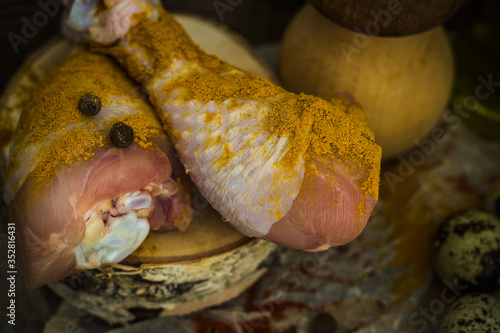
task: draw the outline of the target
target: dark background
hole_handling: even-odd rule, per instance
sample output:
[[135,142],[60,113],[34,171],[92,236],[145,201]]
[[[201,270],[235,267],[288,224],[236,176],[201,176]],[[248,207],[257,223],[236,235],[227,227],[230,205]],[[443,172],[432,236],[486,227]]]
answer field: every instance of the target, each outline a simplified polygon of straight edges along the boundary
[[[230,1],[224,0],[219,1],[215,0],[163,0],[164,7],[170,11],[196,14],[224,24],[243,35],[253,44],[265,44],[279,41],[287,24],[295,13],[306,0],[234,0]],[[21,17],[25,17],[32,23],[33,15],[43,9],[38,5],[39,0],[0,0],[0,92],[4,88],[9,78],[29,54],[58,32],[63,7],[59,5],[59,13],[54,17],[49,19],[47,24],[39,28],[38,33],[25,44],[20,44],[18,53],[16,54],[7,36],[11,32],[22,36],[21,31],[24,24]],[[234,9],[225,11],[222,23],[216,8],[217,3],[229,4],[229,3],[238,4],[230,7]],[[45,3],[51,0],[40,0]]]
[[[164,7],[169,11],[195,14],[226,25],[233,30],[241,34],[254,45],[278,44],[287,25],[293,16],[307,0],[163,0]],[[7,36],[11,32],[22,36],[21,31],[24,25],[22,18],[26,17],[28,21],[33,22],[33,15],[43,9],[38,3],[57,2],[63,0],[0,0],[0,92],[4,89],[10,77],[26,58],[31,53],[39,47],[52,36],[58,33],[63,6],[58,5],[59,10],[56,16],[49,19],[47,24],[39,28],[35,36],[29,39],[27,43],[19,45],[19,52],[16,53]],[[489,0],[469,0],[447,25],[448,30],[457,31],[467,28],[468,24],[477,18],[484,2]],[[225,11],[222,21],[216,9],[217,4],[225,4],[233,9]],[[489,13],[499,19],[499,13]]]

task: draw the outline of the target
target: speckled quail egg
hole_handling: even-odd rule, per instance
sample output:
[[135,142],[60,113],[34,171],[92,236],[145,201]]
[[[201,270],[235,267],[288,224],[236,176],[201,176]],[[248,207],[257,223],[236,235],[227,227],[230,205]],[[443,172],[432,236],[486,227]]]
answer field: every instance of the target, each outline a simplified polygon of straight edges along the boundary
[[460,298],[452,304],[442,321],[439,333],[496,333],[500,332],[500,300],[491,295],[479,293],[473,293]]
[[448,284],[469,286],[471,290],[492,290],[500,286],[500,222],[496,216],[485,212],[473,210],[467,210],[454,213],[445,220],[438,229],[433,245],[433,262],[434,270],[442,281]]

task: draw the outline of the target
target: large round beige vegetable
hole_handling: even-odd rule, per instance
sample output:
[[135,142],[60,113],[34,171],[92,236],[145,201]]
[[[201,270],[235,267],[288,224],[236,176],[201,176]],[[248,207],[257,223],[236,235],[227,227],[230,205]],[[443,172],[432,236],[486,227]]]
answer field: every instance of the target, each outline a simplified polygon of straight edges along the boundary
[[365,111],[369,125],[375,135],[376,142],[382,147],[384,159],[391,158],[411,148],[416,141],[427,135],[440,118],[446,106],[451,91],[453,79],[453,60],[449,41],[441,27],[420,34],[404,37],[388,38],[369,36],[357,33],[341,27],[327,19],[310,5],[305,5],[287,28],[281,47],[280,62],[280,71],[285,85],[289,90],[326,97],[330,97],[340,93],[349,93],[359,102]]

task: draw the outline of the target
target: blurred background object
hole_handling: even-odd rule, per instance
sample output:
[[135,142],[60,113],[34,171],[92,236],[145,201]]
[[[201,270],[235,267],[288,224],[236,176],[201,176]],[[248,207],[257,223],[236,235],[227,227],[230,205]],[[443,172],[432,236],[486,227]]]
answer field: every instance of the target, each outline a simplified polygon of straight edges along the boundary
[[392,158],[408,150],[429,133],[439,120],[449,100],[453,83],[453,59],[451,46],[444,30],[440,27],[415,35],[394,38],[370,36],[343,28],[325,17],[310,5],[306,5],[299,12],[289,26],[282,41],[280,55],[280,71],[285,87],[296,93],[302,92],[327,98],[346,93],[351,94],[365,112],[370,129],[374,132],[376,142],[381,146],[384,159]]
[[381,24],[379,33],[376,35],[385,36],[404,36],[419,33],[436,27],[442,24],[453,16],[463,4],[466,0],[443,0],[439,1],[431,0],[422,0],[418,1],[406,0],[308,0],[312,5],[327,17],[343,27],[356,31],[356,29],[364,31],[370,29],[370,25],[373,21],[377,21]]
[[500,22],[499,18],[500,10],[500,2],[493,0],[483,0],[481,7],[475,2],[470,2],[463,12],[450,22],[449,27],[454,37],[454,46],[457,64],[457,72],[456,87],[452,101],[454,110],[461,107],[466,110],[465,122],[468,126],[485,137],[500,141]]

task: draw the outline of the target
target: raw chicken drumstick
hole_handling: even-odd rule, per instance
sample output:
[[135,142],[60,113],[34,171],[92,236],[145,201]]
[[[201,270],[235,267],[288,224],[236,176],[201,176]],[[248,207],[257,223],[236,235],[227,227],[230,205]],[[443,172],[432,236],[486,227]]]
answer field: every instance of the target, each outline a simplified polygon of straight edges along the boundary
[[157,230],[186,229],[193,214],[189,196],[182,185],[171,178],[172,168],[167,155],[174,159],[173,150],[151,107],[129,78],[110,58],[81,50],[68,56],[64,63],[52,73],[41,89],[30,99],[21,116],[10,151],[10,157],[5,176],[5,200],[10,206],[11,219],[15,224],[21,248],[21,263],[27,287],[31,289],[62,278],[80,270],[94,268],[121,261],[141,244],[151,229]]
[[135,0],[75,1],[68,6],[65,25],[68,38],[90,41],[94,50],[113,56],[125,68],[132,77],[143,85],[186,170],[200,191],[221,214],[240,231],[249,236],[262,237],[292,248],[308,250],[322,250],[332,246],[344,244],[356,238],[364,227],[377,200],[380,168],[381,150],[375,143],[360,109],[339,99],[330,102],[313,96],[292,94],[264,79],[230,65],[211,55],[207,55],[195,44],[171,15],[161,8],[157,1]]

